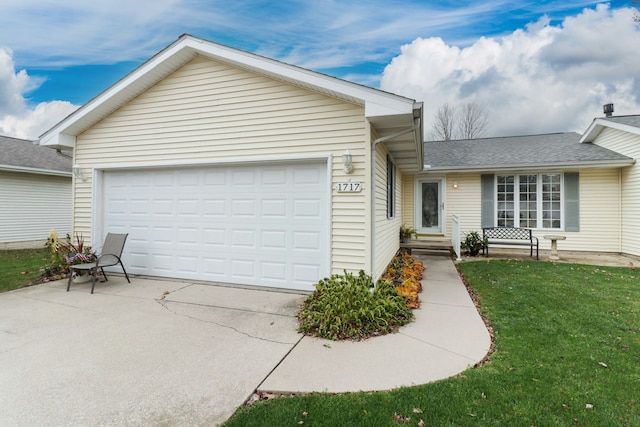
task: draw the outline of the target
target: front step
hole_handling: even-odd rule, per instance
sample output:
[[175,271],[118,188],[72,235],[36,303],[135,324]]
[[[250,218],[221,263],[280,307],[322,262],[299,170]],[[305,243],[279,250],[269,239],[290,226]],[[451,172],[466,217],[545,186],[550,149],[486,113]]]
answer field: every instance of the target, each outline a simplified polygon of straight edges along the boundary
[[411,254],[414,250],[420,254],[431,255],[451,256],[453,252],[453,246],[449,240],[440,239],[436,240],[411,240],[409,243],[400,243],[400,249],[408,252]]

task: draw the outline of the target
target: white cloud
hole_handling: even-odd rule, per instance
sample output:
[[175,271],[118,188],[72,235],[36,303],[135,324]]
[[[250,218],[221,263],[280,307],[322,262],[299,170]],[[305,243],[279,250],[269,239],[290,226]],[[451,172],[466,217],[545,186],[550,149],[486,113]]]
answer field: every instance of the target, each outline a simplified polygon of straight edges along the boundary
[[11,50],[0,47],[0,115],[13,113],[23,109],[25,102],[21,94],[24,92],[28,85],[29,79],[25,70],[23,70],[16,74]]
[[56,101],[41,103],[34,107],[30,107],[25,97],[25,93],[36,88],[42,82],[37,79],[31,79],[24,69],[16,73],[11,50],[0,48],[0,134],[25,139],[34,139],[49,128],[79,107],[65,101]]
[[640,44],[640,32],[633,22],[631,8],[611,10],[607,5],[601,5],[594,9],[586,9],[578,15],[565,18],[561,25],[553,26],[546,17],[527,27],[500,38],[480,38],[465,49],[449,45],[439,38],[419,38],[402,47],[401,53],[385,69],[381,82],[382,89],[404,95],[425,102],[425,129],[429,129],[434,114],[444,102],[454,105],[473,101],[483,106],[489,114],[490,124],[488,135],[510,135],[564,131],[584,131],[594,117],[602,115],[602,104],[614,102],[617,115],[640,113],[640,63],[636,49]]
[[43,133],[68,115],[75,111],[78,107],[66,101],[53,101],[51,102],[41,103],[32,109],[26,109],[18,114],[0,117],[0,133],[7,136],[11,136],[24,139],[35,139]]

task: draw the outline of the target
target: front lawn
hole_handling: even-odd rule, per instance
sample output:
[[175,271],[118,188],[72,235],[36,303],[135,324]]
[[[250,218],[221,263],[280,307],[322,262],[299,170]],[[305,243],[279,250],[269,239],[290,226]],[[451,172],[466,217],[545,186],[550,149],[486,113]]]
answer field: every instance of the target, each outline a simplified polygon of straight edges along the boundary
[[27,286],[40,277],[42,273],[41,269],[47,266],[51,262],[50,255],[51,253],[49,249],[44,248],[42,249],[18,250],[4,250],[0,251],[0,292],[3,292]]
[[[320,394],[274,399],[239,409],[226,426],[419,426],[640,426],[640,271],[628,268],[601,267],[528,261],[493,260],[462,263],[459,268],[480,302],[482,312],[492,323],[496,339],[496,351],[482,367],[468,370],[459,376],[435,383],[385,392],[336,395]],[[430,363],[416,354],[415,363]]]

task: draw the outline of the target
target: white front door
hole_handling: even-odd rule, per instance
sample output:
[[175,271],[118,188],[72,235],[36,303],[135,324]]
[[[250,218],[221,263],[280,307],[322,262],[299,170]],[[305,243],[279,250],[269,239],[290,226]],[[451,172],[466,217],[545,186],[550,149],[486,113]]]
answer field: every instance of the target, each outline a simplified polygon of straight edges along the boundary
[[282,288],[313,290],[313,285],[329,273],[329,239],[327,169],[325,162],[251,165],[105,171],[103,180],[103,232],[124,232],[129,234],[124,250],[123,262],[130,273],[146,275]]
[[443,234],[443,228],[444,206],[442,194],[443,184],[443,179],[425,179],[418,179],[416,183],[415,212],[415,227],[420,234]]

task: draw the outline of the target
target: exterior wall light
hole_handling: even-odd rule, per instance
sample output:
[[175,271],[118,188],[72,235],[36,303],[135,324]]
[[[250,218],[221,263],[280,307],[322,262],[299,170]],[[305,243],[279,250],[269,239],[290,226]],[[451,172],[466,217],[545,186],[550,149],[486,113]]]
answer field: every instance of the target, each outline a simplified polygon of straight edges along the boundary
[[453,189],[458,189],[459,185],[457,181],[454,181],[453,184]]
[[85,181],[86,179],[80,166],[76,164],[74,164],[72,168],[72,172],[75,178],[80,180]]
[[347,150],[342,156],[344,172],[348,174],[352,173],[353,171],[352,156],[348,148]]

